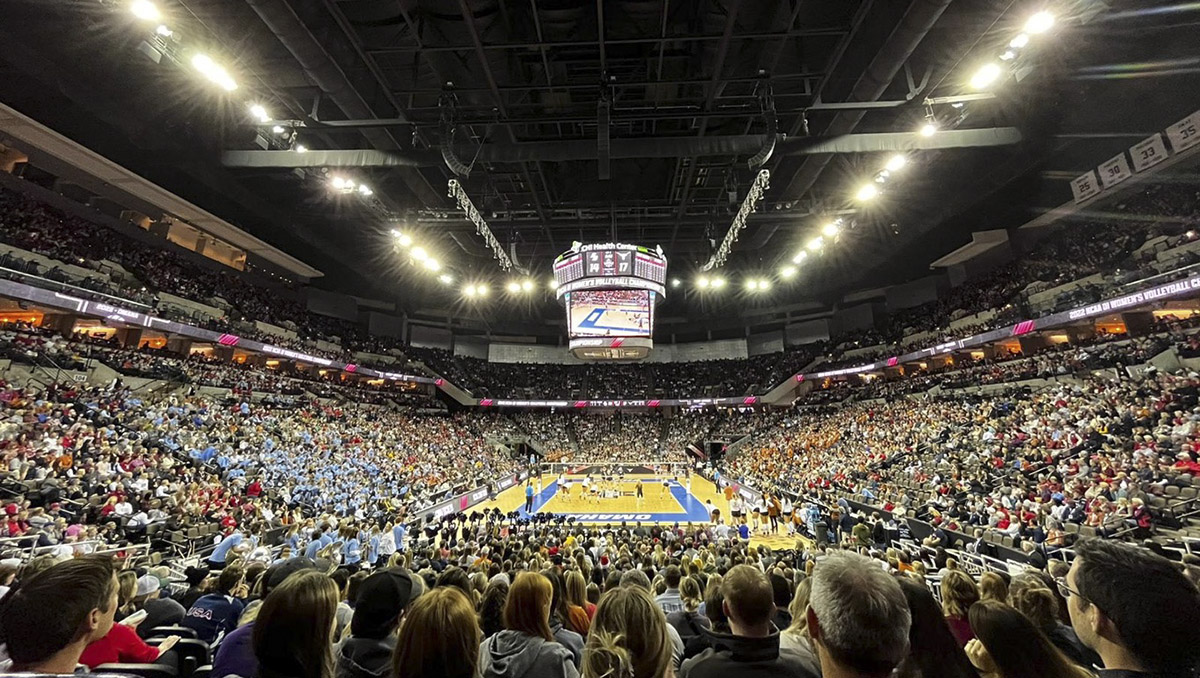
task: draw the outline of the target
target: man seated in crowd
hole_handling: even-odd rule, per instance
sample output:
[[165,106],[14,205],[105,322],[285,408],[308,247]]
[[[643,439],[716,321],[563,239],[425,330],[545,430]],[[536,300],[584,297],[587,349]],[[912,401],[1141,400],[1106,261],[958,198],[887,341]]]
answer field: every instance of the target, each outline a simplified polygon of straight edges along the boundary
[[113,626],[118,603],[117,579],[112,559],[100,556],[86,556],[55,565],[23,580],[0,600],[0,640],[7,649],[10,664],[2,669],[11,672],[70,674],[75,672],[84,649],[92,642],[105,637]]

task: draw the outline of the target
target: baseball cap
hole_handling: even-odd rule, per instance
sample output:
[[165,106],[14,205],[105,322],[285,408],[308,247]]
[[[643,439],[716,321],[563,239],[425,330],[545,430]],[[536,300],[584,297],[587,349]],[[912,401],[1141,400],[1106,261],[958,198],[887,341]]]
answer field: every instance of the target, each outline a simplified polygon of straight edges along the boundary
[[423,589],[423,585],[416,583],[414,575],[400,568],[391,568],[373,574],[365,579],[360,585],[354,614],[351,621],[351,633],[358,637],[382,639],[392,631],[399,616]]
[[157,592],[161,586],[159,579],[153,575],[147,574],[138,578],[135,596],[138,597],[146,596]]
[[281,584],[286,578],[295,573],[304,570],[316,568],[316,563],[310,558],[301,556],[289,559],[277,565],[270,567],[266,573],[266,590],[269,592]]

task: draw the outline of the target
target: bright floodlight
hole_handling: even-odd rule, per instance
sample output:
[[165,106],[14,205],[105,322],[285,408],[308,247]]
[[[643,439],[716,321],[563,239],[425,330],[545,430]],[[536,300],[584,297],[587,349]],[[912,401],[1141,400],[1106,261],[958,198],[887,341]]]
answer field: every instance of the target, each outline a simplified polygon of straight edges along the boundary
[[161,13],[154,3],[147,0],[136,0],[130,4],[130,10],[137,18],[148,21],[159,21],[161,18]]
[[780,276],[786,279],[789,279],[795,276],[797,272],[797,268],[794,266],[784,266],[780,271]]
[[259,104],[254,104],[250,106],[249,110],[252,116],[261,122],[266,122],[272,119],[271,117],[263,105]]
[[168,26],[160,24],[156,28],[155,33],[165,38],[168,38],[172,36],[173,32]]
[[681,279],[675,278],[671,280],[671,286],[675,288],[679,287],[682,283]]
[[296,144],[294,150],[298,153],[306,153],[308,149],[304,144]]
[[521,283],[521,289],[526,292],[532,291],[534,286],[532,281],[527,279]]
[[1028,45],[1030,41],[1030,36],[1026,33],[1021,33],[1016,36],[1010,41],[1009,46],[1014,49],[1022,49]]
[[476,287],[476,291],[479,297],[485,297],[489,294],[489,289],[485,284],[481,284]]
[[[1002,53],[999,58],[1003,61],[1010,61],[1016,58],[1016,54],[1013,50],[1009,49]],[[961,108],[963,103],[959,102],[959,103],[954,106],[957,108]]]
[[808,254],[806,250],[801,250],[793,257],[792,262],[795,264],[799,264],[807,258]]
[[755,279],[748,279],[745,284],[746,288],[751,291],[756,291],[759,287],[759,281]]
[[430,270],[435,272],[441,269],[440,263],[437,260],[432,258],[428,258],[423,262],[425,267]]
[[970,81],[970,86],[975,89],[980,90],[985,89],[998,81],[1003,72],[1000,66],[992,61],[980,68],[972,77]]
[[929,137],[933,136],[938,131],[937,125],[932,122],[925,122],[919,130],[919,134],[922,136]]
[[516,293],[521,291],[521,285],[516,281],[512,281],[507,284],[507,288],[508,292],[512,293]]
[[358,188],[360,194],[364,196],[369,196],[373,194],[373,190],[368,186],[364,184],[360,184]]
[[905,167],[907,163],[907,159],[905,155],[901,154],[897,154],[890,157],[885,166],[885,169],[890,172],[895,172]]
[[401,232],[399,230],[395,229],[390,229],[389,234],[395,238],[399,238],[401,236]]
[[441,274],[438,279],[442,284],[448,285],[453,282],[453,277],[448,274]]
[[758,287],[760,291],[768,291],[771,287],[771,282],[765,279],[760,281]]
[[428,252],[422,247],[418,246],[411,249],[410,253],[413,258],[418,261],[423,261],[429,257]]
[[404,234],[399,234],[397,240],[399,244],[403,247],[408,247],[412,245],[412,239],[410,235]]
[[193,67],[208,79],[227,91],[232,91],[237,89],[238,85],[223,67],[214,62],[212,58],[204,54],[196,54],[191,61]]
[[696,284],[698,288],[705,289],[710,286],[710,280],[706,277],[702,276],[697,279]]
[[873,199],[878,196],[879,190],[873,182],[862,186],[856,194],[856,198],[861,201],[868,201]]
[[714,277],[711,282],[711,287],[715,289],[722,288],[725,284],[725,279],[718,277]]
[[824,245],[824,240],[820,237],[815,237],[808,242],[806,246],[808,250],[815,252],[821,249]]
[[279,125],[272,126],[272,132],[278,135],[282,134],[286,131],[285,128]]
[[557,280],[551,279],[548,285],[549,289],[553,290],[557,290],[558,286]]
[[466,285],[463,289],[463,293],[465,297],[472,298],[477,295],[478,291],[475,285]]
[[826,224],[825,225],[822,230],[823,235],[827,237],[833,237],[838,234],[840,229],[839,225],[835,220]]
[[339,176],[335,176],[330,179],[330,185],[334,188],[340,190],[346,188],[348,184],[346,178]]
[[1054,26],[1055,20],[1053,14],[1047,11],[1040,11],[1030,17],[1025,25],[1024,30],[1029,33],[1036,34],[1044,33]]

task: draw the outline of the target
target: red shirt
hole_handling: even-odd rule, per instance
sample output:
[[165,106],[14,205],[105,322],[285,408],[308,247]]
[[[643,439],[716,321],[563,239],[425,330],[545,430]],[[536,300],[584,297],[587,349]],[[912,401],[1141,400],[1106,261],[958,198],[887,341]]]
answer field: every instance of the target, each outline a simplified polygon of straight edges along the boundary
[[104,663],[149,663],[158,658],[159,652],[158,648],[147,644],[137,636],[136,632],[130,627],[116,622],[106,636],[89,644],[83,652],[79,661],[92,669]]

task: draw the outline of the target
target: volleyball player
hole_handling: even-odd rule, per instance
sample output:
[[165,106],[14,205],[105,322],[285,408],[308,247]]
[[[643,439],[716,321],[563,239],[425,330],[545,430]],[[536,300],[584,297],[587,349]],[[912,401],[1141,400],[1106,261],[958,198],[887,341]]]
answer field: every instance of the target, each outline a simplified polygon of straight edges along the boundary
[[639,505],[644,496],[643,484],[639,479],[635,485],[635,496],[639,503]]

